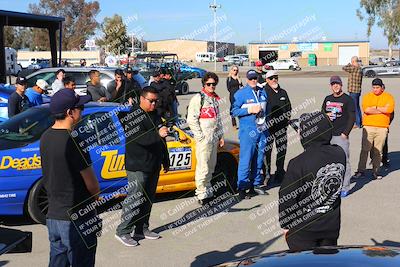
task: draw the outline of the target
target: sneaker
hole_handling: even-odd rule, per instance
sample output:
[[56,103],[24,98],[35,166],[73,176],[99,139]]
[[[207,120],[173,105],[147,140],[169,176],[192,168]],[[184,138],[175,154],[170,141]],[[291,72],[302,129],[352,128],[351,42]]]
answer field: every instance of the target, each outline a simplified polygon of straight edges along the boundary
[[208,204],[209,204],[209,202],[215,198],[211,197],[210,198],[200,199],[198,199],[198,204],[202,205],[203,206],[204,206]]
[[356,171],[358,172],[354,172],[356,173],[352,176],[355,178],[360,178],[364,177],[364,173],[360,171]]
[[341,198],[344,198],[348,196],[349,192],[350,191],[341,191]]
[[158,234],[149,230],[150,229],[143,229],[143,233],[135,233],[135,237],[136,236],[140,238],[143,238],[151,240],[155,240],[160,238],[161,236]]
[[383,177],[381,174],[377,173],[373,173],[373,179],[375,180],[376,179],[377,180],[381,180]]
[[138,245],[140,244],[129,235],[131,234],[122,235],[120,236],[116,234],[115,237],[116,239],[126,246],[131,247],[133,247]]
[[255,187],[250,189],[249,192],[250,195],[268,195],[268,194],[265,189],[260,186],[255,186]]
[[247,194],[245,190],[239,190],[239,194],[238,194],[240,199],[242,200],[245,199],[250,199],[251,197],[251,196]]

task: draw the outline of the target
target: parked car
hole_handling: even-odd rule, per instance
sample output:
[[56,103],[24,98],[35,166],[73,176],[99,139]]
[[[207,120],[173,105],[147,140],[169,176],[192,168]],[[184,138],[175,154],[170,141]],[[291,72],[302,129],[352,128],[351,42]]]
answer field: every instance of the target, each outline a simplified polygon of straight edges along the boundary
[[266,65],[271,67],[272,69],[279,70],[293,70],[293,71],[297,70],[301,70],[301,69],[297,62],[293,59],[279,59],[281,60],[277,60],[271,63],[267,63]]
[[229,63],[227,64],[232,64],[236,65],[241,66],[243,65],[244,59],[240,56],[230,56],[227,61]]
[[[47,194],[43,184],[40,156],[40,137],[54,122],[49,109],[49,104],[45,104],[27,110],[0,124],[0,216],[13,215],[23,215],[25,210],[36,222],[44,223],[47,210]],[[107,198],[116,192],[125,193],[121,190],[127,183],[124,161],[125,153],[125,137],[123,125],[119,122],[119,115],[128,111],[129,107],[122,106],[115,103],[99,103],[91,102],[86,104],[82,115],[82,119],[72,132],[72,136],[79,135],[85,142],[85,149],[89,151],[92,161],[92,165],[99,180],[101,191],[100,196]],[[160,177],[157,188],[157,193],[191,190],[195,189],[195,169],[196,163],[194,135],[182,119],[177,126],[170,126],[171,136],[166,137],[170,160],[170,169],[168,173],[160,172]],[[216,175],[213,183],[226,176],[228,188],[233,191],[236,185],[236,172],[240,148],[237,142],[225,141],[225,145],[218,150],[216,173],[221,173],[225,175]]]
[[[80,95],[86,95],[87,91],[86,87],[86,83],[90,80],[89,75],[89,70],[95,69],[100,72],[100,79],[103,86],[107,87],[108,83],[114,79],[114,72],[116,68],[106,67],[102,68],[98,68],[76,67],[78,68],[63,67],[66,76],[71,76],[75,79],[76,83],[76,93]],[[32,87],[38,79],[44,79],[50,86],[56,78],[55,73],[60,67],[55,68],[51,68],[41,69],[27,76],[28,87]],[[134,76],[134,80],[138,81],[141,86],[145,86],[147,82],[140,73],[139,73]],[[49,90],[49,95],[52,95],[52,89]]]
[[400,73],[400,61],[389,61],[380,66],[369,66],[362,68],[362,72],[364,76],[371,77],[373,77],[383,75],[399,75]]
[[284,267],[319,267],[324,266],[328,267],[339,266],[343,267],[364,266],[384,267],[393,266],[400,266],[400,248],[381,246],[331,246],[329,247],[318,247],[311,250],[296,252],[285,251],[269,253],[240,259],[236,259],[232,261],[213,266],[225,267],[232,266],[238,267],[244,266],[265,267],[277,266]]
[[190,66],[186,64],[180,64],[180,71],[183,72],[190,72],[191,74],[190,76],[193,78],[203,78],[203,77],[207,71],[203,69],[196,67]]

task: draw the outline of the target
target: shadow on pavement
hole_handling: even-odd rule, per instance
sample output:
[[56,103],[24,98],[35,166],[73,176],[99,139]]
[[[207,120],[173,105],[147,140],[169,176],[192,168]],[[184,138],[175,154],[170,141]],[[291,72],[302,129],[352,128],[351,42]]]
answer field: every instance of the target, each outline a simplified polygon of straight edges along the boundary
[[4,266],[10,262],[8,261],[0,261],[0,266]]
[[[277,240],[282,236],[278,236],[270,240],[265,243],[253,242],[249,242],[238,244],[234,246],[228,251],[213,251],[202,254],[196,257],[195,261],[189,266],[193,267],[200,267],[213,265],[220,264],[225,262],[237,260],[248,257],[252,256],[256,256],[261,254]],[[247,251],[243,254],[241,254],[238,257],[237,254],[244,251]]]
[[371,238],[371,241],[374,242],[375,247],[376,246],[387,246],[396,247],[400,247],[400,242],[393,241],[389,240],[385,240],[381,242],[377,242],[374,238]]

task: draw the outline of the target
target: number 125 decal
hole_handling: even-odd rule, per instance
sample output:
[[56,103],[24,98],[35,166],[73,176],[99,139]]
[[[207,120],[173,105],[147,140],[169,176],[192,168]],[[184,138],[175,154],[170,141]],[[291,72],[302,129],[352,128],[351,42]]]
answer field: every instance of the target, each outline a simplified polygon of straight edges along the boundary
[[173,148],[169,149],[170,169],[170,171],[179,170],[186,170],[191,169],[192,161],[192,152],[191,148],[186,147],[183,147],[179,148]]

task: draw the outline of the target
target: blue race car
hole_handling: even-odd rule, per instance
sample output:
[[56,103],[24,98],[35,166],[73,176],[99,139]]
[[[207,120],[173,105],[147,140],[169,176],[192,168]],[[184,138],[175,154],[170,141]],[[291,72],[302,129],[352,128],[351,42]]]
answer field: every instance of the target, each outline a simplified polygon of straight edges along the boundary
[[[44,104],[27,110],[0,124],[0,215],[22,215],[26,212],[35,222],[44,223],[48,205],[47,195],[42,178],[40,151],[40,137],[54,122],[49,110],[49,104]],[[89,152],[92,161],[92,165],[100,184],[101,191],[100,198],[110,200],[126,194],[124,187],[127,183],[125,167],[125,132],[119,116],[126,113],[131,107],[112,103],[103,103],[91,102],[86,104],[82,114],[82,119],[71,132],[71,136],[80,138],[75,144]],[[195,188],[194,176],[195,172],[195,143],[189,130],[183,121],[172,128],[171,135],[166,137],[170,159],[170,171],[166,174],[162,170],[157,188],[157,193],[191,190]],[[237,142],[226,141],[223,148],[219,148],[216,171],[224,173],[225,177],[233,180],[228,183],[236,186],[236,167],[240,148]]]
[[207,71],[203,69],[191,66],[185,64],[181,64],[180,67],[180,71],[183,72],[190,72],[193,79],[194,78],[203,78],[205,74]]

